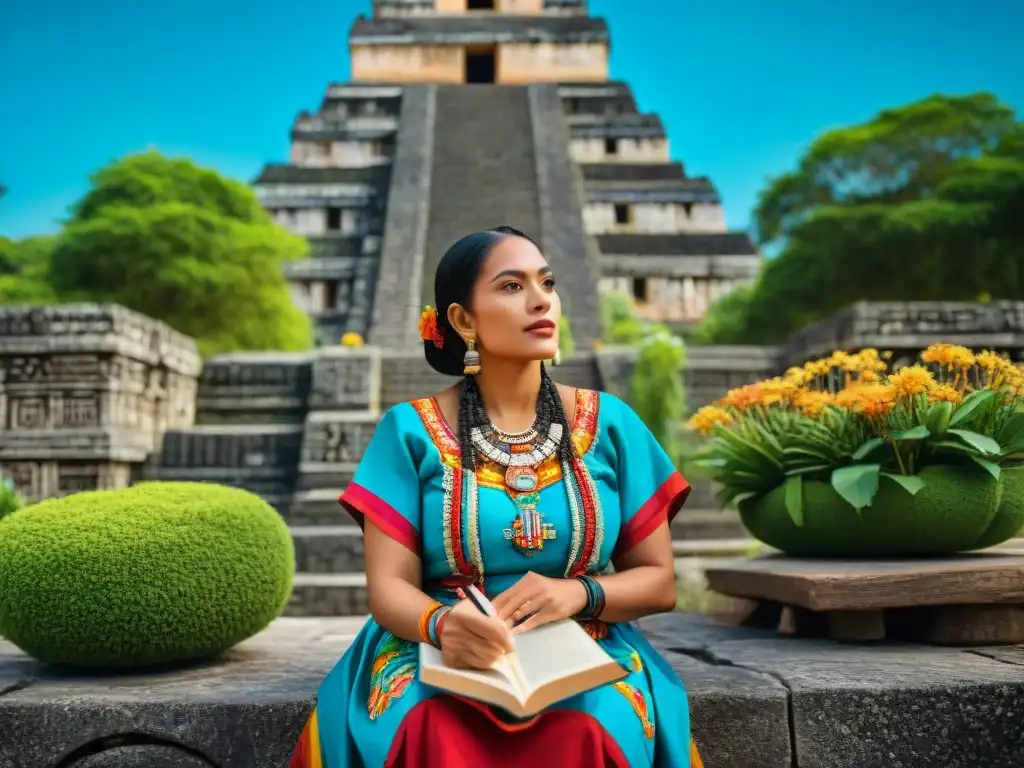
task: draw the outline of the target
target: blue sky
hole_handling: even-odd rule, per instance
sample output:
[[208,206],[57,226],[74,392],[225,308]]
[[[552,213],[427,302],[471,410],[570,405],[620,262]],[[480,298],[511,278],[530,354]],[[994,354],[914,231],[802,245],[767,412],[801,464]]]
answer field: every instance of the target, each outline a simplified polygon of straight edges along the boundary
[[[297,111],[317,108],[327,82],[348,79],[347,32],[354,15],[369,12],[370,0],[307,0],[291,3],[256,0],[176,0],[171,4],[119,0],[37,0],[0,4],[0,183],[10,190],[0,202],[0,235],[15,237],[54,230],[67,209],[87,187],[89,173],[118,156],[152,146],[168,154],[182,154],[246,181],[266,162],[286,159],[289,128]],[[824,129],[865,120],[883,107],[905,103],[935,92],[960,93],[989,89],[1024,114],[1024,3],[1012,0],[591,0],[592,13],[606,17],[613,28],[612,77],[631,82],[642,110],[660,112],[669,130],[673,157],[683,161],[691,175],[710,175],[723,195],[729,226],[743,227],[765,179],[792,167],[805,145]]]

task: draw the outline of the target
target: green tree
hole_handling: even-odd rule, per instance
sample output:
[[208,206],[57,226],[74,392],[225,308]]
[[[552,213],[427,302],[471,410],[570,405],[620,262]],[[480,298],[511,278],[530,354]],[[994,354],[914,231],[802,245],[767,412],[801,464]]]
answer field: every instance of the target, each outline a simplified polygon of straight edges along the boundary
[[0,237],[0,304],[27,304],[38,305],[53,303],[57,300],[49,280],[50,260],[55,238],[48,236],[38,236],[15,241]]
[[673,457],[678,457],[679,447],[676,437],[679,424],[685,416],[685,393],[682,373],[685,364],[686,354],[685,346],[681,339],[662,329],[647,336],[639,345],[637,361],[632,377],[629,402],[665,450]]
[[572,357],[575,353],[575,342],[572,333],[570,319],[565,314],[559,316],[559,359],[566,359]]
[[301,349],[312,345],[312,332],[308,318],[291,300],[282,271],[283,262],[305,256],[307,243],[272,222],[249,187],[182,159],[169,159],[153,151],[126,157],[100,170],[92,178],[93,188],[79,201],[54,247],[50,265],[50,281],[62,298],[116,302],[161,320],[196,339],[203,354],[234,350]]
[[933,96],[908,106],[885,111],[866,124],[830,131],[812,144],[795,171],[773,181],[761,196],[754,218],[763,241],[781,245],[780,256],[766,263],[759,280],[750,293],[726,297],[710,311],[697,334],[705,341],[775,343],[803,325],[829,315],[858,300],[968,300],[1024,297],[1024,225],[1019,213],[1024,203],[1024,130],[1010,109],[985,93],[962,97]]
[[762,244],[785,238],[793,228],[823,206],[868,203],[895,203],[927,199],[963,158],[977,157],[998,148],[1005,137],[1018,133],[1014,110],[999,102],[993,94],[983,92],[964,96],[934,95],[905,106],[885,110],[867,123],[828,131],[813,142],[799,162],[797,170],[774,179],[760,195],[754,214],[756,229]]
[[738,287],[723,296],[710,307],[693,333],[693,342],[704,344],[739,344],[744,342],[747,336],[749,307],[754,291],[754,284],[746,284]]

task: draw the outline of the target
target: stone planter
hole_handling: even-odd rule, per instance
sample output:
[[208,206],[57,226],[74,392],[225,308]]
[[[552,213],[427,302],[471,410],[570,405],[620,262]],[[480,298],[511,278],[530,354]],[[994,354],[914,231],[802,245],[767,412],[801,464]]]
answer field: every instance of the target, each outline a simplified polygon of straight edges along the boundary
[[933,466],[921,471],[920,476],[927,484],[913,497],[895,483],[883,478],[872,505],[858,512],[837,494],[829,484],[817,481],[805,481],[803,499],[804,523],[796,527],[787,511],[781,486],[761,497],[740,504],[740,516],[745,526],[755,538],[787,554],[810,557],[902,557],[944,555],[991,545],[1010,538],[1021,527],[1017,522],[1024,513],[1024,484],[1018,474],[1007,487],[1013,489],[1006,501],[1006,509],[1000,503],[1000,484],[984,471],[973,467]]
[[1004,469],[1001,474],[1002,485],[997,512],[985,533],[975,545],[976,550],[993,546],[1019,535],[1024,526],[1024,468]]

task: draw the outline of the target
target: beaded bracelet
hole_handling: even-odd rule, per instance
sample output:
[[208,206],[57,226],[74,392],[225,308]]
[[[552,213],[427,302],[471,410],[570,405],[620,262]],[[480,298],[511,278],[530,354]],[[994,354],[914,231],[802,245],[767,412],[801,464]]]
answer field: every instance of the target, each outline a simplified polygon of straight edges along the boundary
[[592,577],[585,575],[581,575],[576,578],[584,585],[587,592],[587,606],[578,614],[576,618],[584,620],[590,620],[597,619],[603,611],[605,606],[605,595],[603,587]]
[[443,603],[432,600],[420,616],[418,629],[422,642],[433,644],[430,632],[433,620],[438,611],[445,607]]

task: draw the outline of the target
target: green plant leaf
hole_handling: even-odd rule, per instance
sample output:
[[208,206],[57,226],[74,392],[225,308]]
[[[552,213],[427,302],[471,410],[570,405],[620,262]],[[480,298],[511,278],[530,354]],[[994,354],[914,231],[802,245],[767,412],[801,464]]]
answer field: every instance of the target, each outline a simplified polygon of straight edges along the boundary
[[787,477],[798,476],[803,476],[819,472],[826,472],[834,468],[834,464],[822,464],[799,467],[795,467],[787,471]]
[[865,442],[853,453],[852,457],[854,461],[860,461],[866,458],[876,450],[885,445],[885,439],[878,437],[874,437]]
[[977,450],[972,447],[961,442],[956,442],[949,440],[943,440],[933,444],[933,446],[938,452],[947,451],[951,451],[964,456],[973,457],[978,455]]
[[921,490],[926,484],[924,480],[916,475],[902,475],[894,473],[882,472],[881,476],[888,478],[901,486],[912,496]]
[[804,522],[803,513],[803,480],[801,476],[794,476],[787,479],[784,491],[785,502],[786,508],[794,524],[798,527],[802,527]]
[[972,447],[984,454],[996,456],[1000,456],[1001,450],[1000,445],[992,438],[973,431],[960,429],[949,429],[949,433],[959,438]]
[[756,492],[744,492],[732,497],[731,502],[737,506],[743,502],[752,499],[757,498],[764,494]]
[[957,408],[950,419],[949,426],[954,427],[960,426],[967,423],[975,416],[977,411],[990,403],[996,394],[994,390],[980,390],[970,393]]
[[924,425],[932,435],[939,436],[943,435],[949,426],[954,407],[952,403],[948,402],[940,402],[932,405],[929,409],[925,416]]
[[1024,445],[1024,413],[1014,413],[1003,426],[996,438],[1001,445],[1009,445],[1016,442],[1021,438],[1021,444]]
[[997,480],[999,480],[1001,473],[1001,468],[998,464],[978,456],[971,456],[972,460],[988,472]]
[[909,440],[922,440],[932,436],[929,430],[925,425],[920,425],[907,430],[900,432],[893,433],[890,437],[894,440],[904,441]]
[[767,449],[732,432],[723,432],[719,438],[730,444],[746,458],[762,465],[767,469],[781,472],[783,467],[779,458],[771,453]]
[[840,468],[833,471],[831,478],[831,484],[838,494],[858,511],[870,505],[878,489],[881,468],[880,464],[859,464]]

